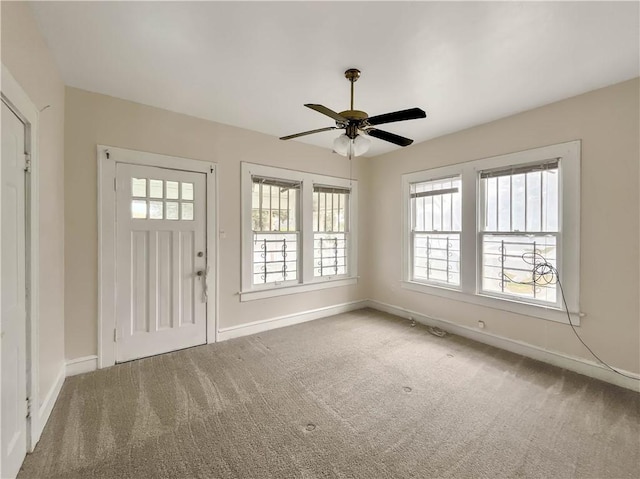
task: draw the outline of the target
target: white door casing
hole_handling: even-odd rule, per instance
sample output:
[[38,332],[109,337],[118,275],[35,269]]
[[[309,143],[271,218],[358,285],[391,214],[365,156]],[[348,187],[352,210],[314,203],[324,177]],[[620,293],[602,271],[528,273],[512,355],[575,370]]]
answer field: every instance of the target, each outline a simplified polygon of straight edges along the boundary
[[116,335],[116,361],[121,362],[207,343],[207,323],[206,312],[208,295],[207,274],[207,228],[206,175],[201,173],[146,166],[118,163],[116,167]]
[[27,452],[27,372],[26,355],[27,341],[26,262],[25,240],[26,236],[25,181],[26,156],[25,151],[25,125],[2,101],[2,170],[0,176],[2,183],[1,217],[2,227],[2,250],[1,351],[2,356],[1,433],[0,443],[1,447],[1,477],[15,477]]

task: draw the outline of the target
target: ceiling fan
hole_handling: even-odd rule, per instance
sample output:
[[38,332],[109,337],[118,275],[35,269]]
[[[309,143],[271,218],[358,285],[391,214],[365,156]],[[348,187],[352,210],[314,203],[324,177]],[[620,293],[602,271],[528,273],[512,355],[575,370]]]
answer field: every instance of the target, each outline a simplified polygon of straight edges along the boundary
[[322,105],[316,104],[307,104],[303,105],[335,120],[336,126],[332,126],[308,131],[281,137],[281,141],[317,133],[337,129],[344,129],[345,133],[339,136],[334,142],[334,151],[344,156],[357,156],[366,152],[369,146],[369,141],[362,135],[366,135],[404,147],[412,144],[413,140],[374,127],[378,125],[395,122],[416,119],[425,118],[426,114],[421,108],[413,108],[369,117],[366,112],[354,109],[354,84],[359,78],[361,73],[358,69],[352,68],[345,71],[345,77],[351,82],[351,96],[350,109],[338,113]]

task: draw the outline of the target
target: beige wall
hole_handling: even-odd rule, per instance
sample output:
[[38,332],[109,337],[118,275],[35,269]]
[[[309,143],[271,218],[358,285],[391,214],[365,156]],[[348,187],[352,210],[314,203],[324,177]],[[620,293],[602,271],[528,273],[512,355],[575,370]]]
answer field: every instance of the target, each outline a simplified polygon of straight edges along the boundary
[[[240,287],[240,163],[244,161],[345,177],[349,177],[349,161],[326,150],[294,142],[283,142],[273,137],[73,88],[67,88],[65,136],[66,166],[65,202],[66,226],[66,355],[68,359],[97,354],[97,186],[96,145],[101,144],[176,156],[217,162],[219,189],[219,228],[227,237],[219,240],[219,327],[223,328],[366,298],[364,282],[360,281],[357,285],[241,303],[237,294]],[[364,181],[359,186],[360,204],[366,204],[367,189]],[[361,160],[354,161],[353,178],[361,178]],[[360,257],[364,258],[368,249],[363,239],[360,243]],[[366,265],[362,262],[360,274],[364,275]]]
[[64,142],[64,86],[52,56],[38,30],[28,5],[20,2],[1,2],[1,60],[38,109],[51,105],[39,115],[39,143],[40,179],[39,191],[40,225],[40,322],[39,327],[40,347],[38,352],[40,377],[39,383],[40,401],[45,398],[64,364]]
[[[369,208],[377,212],[370,216],[369,235],[376,238],[371,247],[372,287],[370,291],[372,299],[407,308],[432,317],[449,320],[465,326],[476,327],[479,319],[486,323],[486,332],[525,342],[546,349],[591,360],[590,355],[574,336],[569,326],[410,291],[400,288],[401,270],[401,174],[578,139],[582,141],[581,204],[581,275],[580,279],[581,311],[586,313],[579,331],[586,342],[609,364],[636,373],[640,372],[639,265],[639,162],[639,79],[629,81],[426,142],[373,159],[369,162],[372,194]],[[425,121],[438,121],[433,116]]]

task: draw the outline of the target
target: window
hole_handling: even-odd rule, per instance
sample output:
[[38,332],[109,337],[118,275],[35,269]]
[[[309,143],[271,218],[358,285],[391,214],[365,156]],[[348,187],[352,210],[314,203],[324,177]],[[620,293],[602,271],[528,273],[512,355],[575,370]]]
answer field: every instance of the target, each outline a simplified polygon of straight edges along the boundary
[[411,183],[410,188],[411,218],[412,276],[414,280],[426,282],[441,283],[457,287],[460,283],[460,252],[461,206],[460,175],[448,178]]
[[535,275],[544,260],[557,267],[559,222],[559,199],[558,192],[559,158],[546,162],[513,168],[490,170],[480,172],[481,246],[482,251],[481,270],[482,281],[481,290],[486,293],[520,298],[555,305],[557,301],[557,285],[554,276],[546,272],[540,277]]
[[356,283],[357,274],[356,237],[354,227],[356,223],[357,181],[247,163],[242,163],[242,224],[243,234],[242,289],[240,295],[243,301],[297,292]]
[[349,189],[313,185],[313,215],[314,237],[314,276],[319,277],[343,275],[347,273],[347,240],[349,220]]
[[299,239],[300,232],[297,228],[299,223],[297,215],[301,182],[277,180],[255,176],[252,179],[252,220],[253,242],[253,285],[259,284],[276,283],[297,280]]
[[579,324],[578,310],[579,296],[580,141],[576,141],[403,175],[404,213],[404,261],[402,286],[408,289],[567,323],[563,310],[562,298],[555,276],[539,267],[544,260],[558,270],[570,311],[576,314],[575,323]]

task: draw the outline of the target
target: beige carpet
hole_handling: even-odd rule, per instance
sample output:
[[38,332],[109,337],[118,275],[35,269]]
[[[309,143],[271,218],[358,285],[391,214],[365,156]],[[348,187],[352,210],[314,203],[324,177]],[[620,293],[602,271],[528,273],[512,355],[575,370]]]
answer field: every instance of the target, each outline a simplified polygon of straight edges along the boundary
[[553,478],[577,477],[607,478],[640,477],[640,394],[616,387],[455,336],[436,338],[419,325],[413,328],[406,321],[368,309],[265,333],[146,359],[67,379],[38,447],[25,461],[20,478],[264,478],[394,478],[461,477],[467,478],[528,477]]

